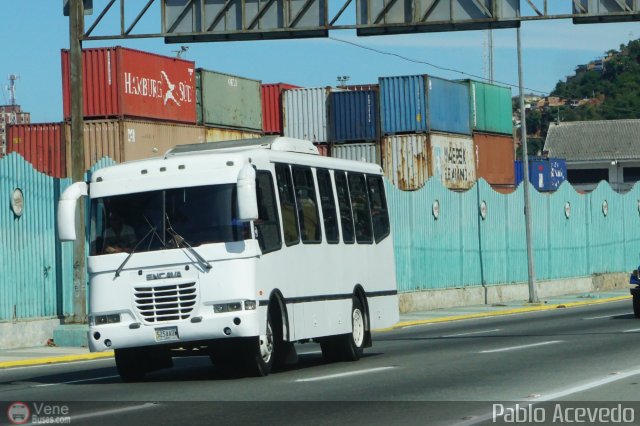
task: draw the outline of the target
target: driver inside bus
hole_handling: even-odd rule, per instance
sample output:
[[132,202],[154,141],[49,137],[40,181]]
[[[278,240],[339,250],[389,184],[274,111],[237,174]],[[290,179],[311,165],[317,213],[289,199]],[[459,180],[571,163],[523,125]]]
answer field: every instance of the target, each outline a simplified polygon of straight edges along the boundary
[[124,222],[122,217],[118,212],[114,211],[109,215],[109,227],[106,229],[104,239],[104,253],[108,254],[128,251],[132,249],[136,241],[136,237],[134,229],[129,225]]

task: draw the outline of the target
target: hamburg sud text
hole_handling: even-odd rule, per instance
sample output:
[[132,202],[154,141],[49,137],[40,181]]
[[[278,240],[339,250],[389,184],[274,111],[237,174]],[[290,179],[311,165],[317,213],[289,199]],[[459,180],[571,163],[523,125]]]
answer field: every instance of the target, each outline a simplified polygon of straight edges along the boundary
[[605,402],[595,403],[575,402],[571,403],[567,402],[555,402],[542,404],[538,403],[516,404],[507,405],[499,403],[493,404],[492,417],[494,423],[509,424],[554,424],[577,423],[600,425],[605,424],[635,424],[635,409],[640,407],[640,404],[634,403],[639,407],[632,407],[630,403],[609,403]]

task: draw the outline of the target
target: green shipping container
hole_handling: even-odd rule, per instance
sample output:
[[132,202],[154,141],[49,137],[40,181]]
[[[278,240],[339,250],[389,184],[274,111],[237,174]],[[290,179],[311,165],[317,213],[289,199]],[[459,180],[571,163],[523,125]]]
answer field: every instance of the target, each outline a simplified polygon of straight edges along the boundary
[[201,69],[196,69],[196,103],[198,124],[215,127],[261,131],[262,125],[261,81],[249,79],[232,75]]
[[466,80],[470,85],[470,101],[471,119],[472,127],[474,131],[511,135],[513,127],[512,120],[512,107],[511,88],[470,80]]

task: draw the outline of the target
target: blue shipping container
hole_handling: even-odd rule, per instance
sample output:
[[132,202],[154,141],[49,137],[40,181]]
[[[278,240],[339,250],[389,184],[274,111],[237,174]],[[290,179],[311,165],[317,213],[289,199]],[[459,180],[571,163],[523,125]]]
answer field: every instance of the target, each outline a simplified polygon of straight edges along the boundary
[[379,77],[380,104],[381,126],[383,134],[415,133],[428,131],[426,95],[426,75],[415,75],[411,76]]
[[[529,179],[532,185],[539,191],[556,191],[566,179],[567,173],[566,163],[565,159],[536,157],[529,157]],[[516,185],[519,185],[523,180],[523,165],[521,160],[515,160],[515,171]]]
[[440,78],[428,77],[427,97],[428,113],[429,120],[428,125],[431,131],[437,131],[449,133],[465,134],[471,135],[471,127],[470,92],[468,84],[460,82],[446,80]]
[[362,91],[354,91],[332,92],[329,97],[330,119],[329,125],[330,131],[330,138],[332,142],[362,141],[373,141],[378,139],[377,100],[377,93],[372,90],[364,90]]

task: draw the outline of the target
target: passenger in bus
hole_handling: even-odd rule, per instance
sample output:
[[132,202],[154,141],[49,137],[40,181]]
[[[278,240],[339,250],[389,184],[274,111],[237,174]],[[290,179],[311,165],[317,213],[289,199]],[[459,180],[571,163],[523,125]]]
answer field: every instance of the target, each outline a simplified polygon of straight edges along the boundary
[[106,229],[104,239],[104,253],[108,254],[128,251],[132,249],[136,241],[136,235],[133,227],[125,223],[121,215],[118,211],[113,211],[109,217],[109,227]]

